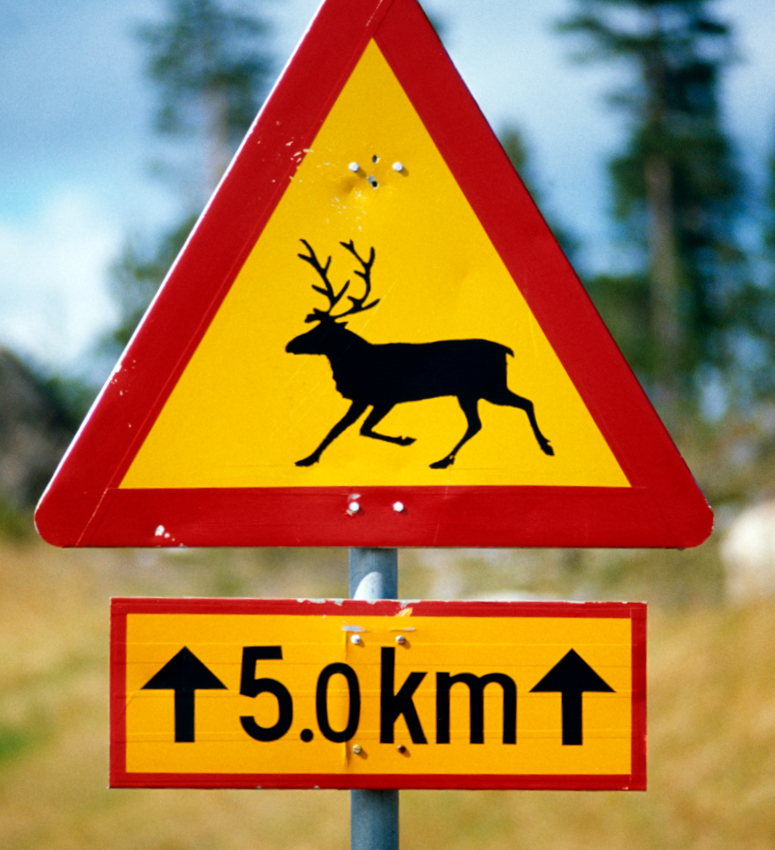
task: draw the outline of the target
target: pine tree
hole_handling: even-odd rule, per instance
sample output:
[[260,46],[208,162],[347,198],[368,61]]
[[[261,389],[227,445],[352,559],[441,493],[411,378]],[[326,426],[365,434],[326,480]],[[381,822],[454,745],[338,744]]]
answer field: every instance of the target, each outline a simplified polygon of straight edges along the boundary
[[729,141],[722,128],[718,95],[720,75],[734,58],[729,26],[716,18],[711,10],[712,0],[576,0],[577,14],[559,24],[560,31],[586,37],[587,51],[578,58],[607,60],[629,71],[630,87],[611,94],[610,103],[625,114],[630,128],[626,148],[609,164],[615,200],[614,211],[626,239],[631,268],[590,282],[590,289],[628,357],[666,407],[674,407],[680,398],[700,398],[702,382],[712,374],[730,374],[734,357],[731,333],[736,325],[732,306],[747,277],[744,257],[734,238],[743,184]]
[[206,153],[203,173],[207,197],[221,177],[235,149],[258,111],[273,65],[266,43],[268,28],[263,19],[231,9],[221,0],[168,0],[168,19],[161,23],[139,27],[138,36],[148,51],[147,74],[156,87],[158,100],[155,125],[159,133],[181,140],[190,139]]
[[757,265],[758,275],[738,292],[733,306],[740,323],[746,331],[737,335],[735,342],[746,373],[746,385],[750,401],[768,400],[771,404],[775,392],[775,151],[768,161],[768,182],[765,203],[764,223],[762,229],[762,262]]
[[256,115],[267,88],[273,64],[268,45],[268,26],[260,17],[230,8],[225,0],[168,0],[166,21],[142,26],[137,33],[147,52],[147,75],[155,86],[158,98],[155,120],[157,133],[175,140],[183,153],[184,166],[178,168],[177,192],[183,195],[185,208],[180,221],[147,246],[128,240],[122,256],[113,267],[110,283],[119,311],[119,323],[102,346],[112,355],[127,342],[188,235],[204,203],[217,185],[235,150]]

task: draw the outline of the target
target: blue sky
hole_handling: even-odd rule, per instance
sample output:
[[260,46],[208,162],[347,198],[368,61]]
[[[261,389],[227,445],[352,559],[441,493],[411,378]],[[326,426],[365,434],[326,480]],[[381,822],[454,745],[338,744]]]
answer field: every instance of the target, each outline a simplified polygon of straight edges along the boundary
[[[61,369],[81,368],[95,337],[110,325],[115,315],[105,286],[106,272],[129,234],[147,235],[174,218],[178,205],[167,187],[150,177],[147,163],[159,152],[151,129],[152,90],[143,78],[141,49],[132,35],[136,24],[159,17],[162,0],[0,0],[0,248],[0,343]],[[446,44],[457,67],[496,131],[509,121],[521,130],[531,151],[531,165],[548,212],[593,247],[586,260],[600,268],[616,260],[606,230],[607,185],[604,162],[621,140],[624,128],[604,107],[603,95],[614,81],[611,69],[569,63],[570,44],[552,33],[551,23],[573,7],[570,0],[429,0],[425,7],[444,21]],[[726,121],[752,180],[760,180],[764,159],[775,146],[775,4],[760,0],[717,0],[717,12],[734,25],[740,61],[726,76]],[[319,5],[318,0],[267,0],[265,14],[274,23],[278,69],[286,62]]]

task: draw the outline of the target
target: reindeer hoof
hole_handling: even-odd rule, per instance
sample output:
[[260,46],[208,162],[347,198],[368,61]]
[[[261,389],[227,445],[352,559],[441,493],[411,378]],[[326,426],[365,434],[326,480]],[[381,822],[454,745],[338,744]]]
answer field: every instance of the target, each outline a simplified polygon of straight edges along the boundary
[[554,456],[555,452],[549,441],[548,440],[541,443],[541,447],[544,453],[549,456]]
[[450,466],[454,463],[454,457],[447,457],[434,463],[430,464],[430,468],[435,469],[442,469],[446,468]]
[[406,437],[398,437],[398,445],[407,446],[413,444],[416,440],[416,438]]
[[298,461],[294,464],[298,467],[308,467],[313,465],[318,462],[318,458],[314,455]]

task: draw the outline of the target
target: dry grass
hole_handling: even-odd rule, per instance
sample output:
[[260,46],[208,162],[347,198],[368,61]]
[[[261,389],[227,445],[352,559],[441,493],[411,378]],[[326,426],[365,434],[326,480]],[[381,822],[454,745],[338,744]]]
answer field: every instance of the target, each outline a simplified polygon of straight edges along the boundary
[[[593,598],[604,587],[613,598],[645,598],[651,603],[649,638],[649,791],[644,793],[548,792],[401,792],[402,847],[406,850],[536,847],[725,850],[775,847],[775,601],[733,611],[718,604],[717,567],[712,548],[693,553],[641,553],[407,552],[400,555],[402,597],[456,597],[528,591]],[[107,791],[107,710],[108,598],[113,595],[346,596],[346,553],[339,551],[208,551],[184,554],[125,551],[59,552],[39,543],[0,544],[0,843],[6,850],[137,848],[148,850],[271,848],[301,850],[347,847],[349,831],[349,795],[343,792],[247,791]],[[677,581],[677,568],[690,576]]]

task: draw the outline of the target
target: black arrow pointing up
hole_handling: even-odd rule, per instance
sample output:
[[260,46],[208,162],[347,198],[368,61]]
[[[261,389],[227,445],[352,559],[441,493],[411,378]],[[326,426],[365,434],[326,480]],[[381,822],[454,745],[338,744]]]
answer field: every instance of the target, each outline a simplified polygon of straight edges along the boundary
[[175,742],[194,742],[195,690],[202,689],[226,689],[226,686],[185,646],[145,684],[141,689],[174,690]]
[[615,692],[573,649],[571,649],[545,677],[531,689],[531,692],[559,692],[562,696],[562,721],[563,745],[579,745],[583,744],[582,693],[587,692]]

